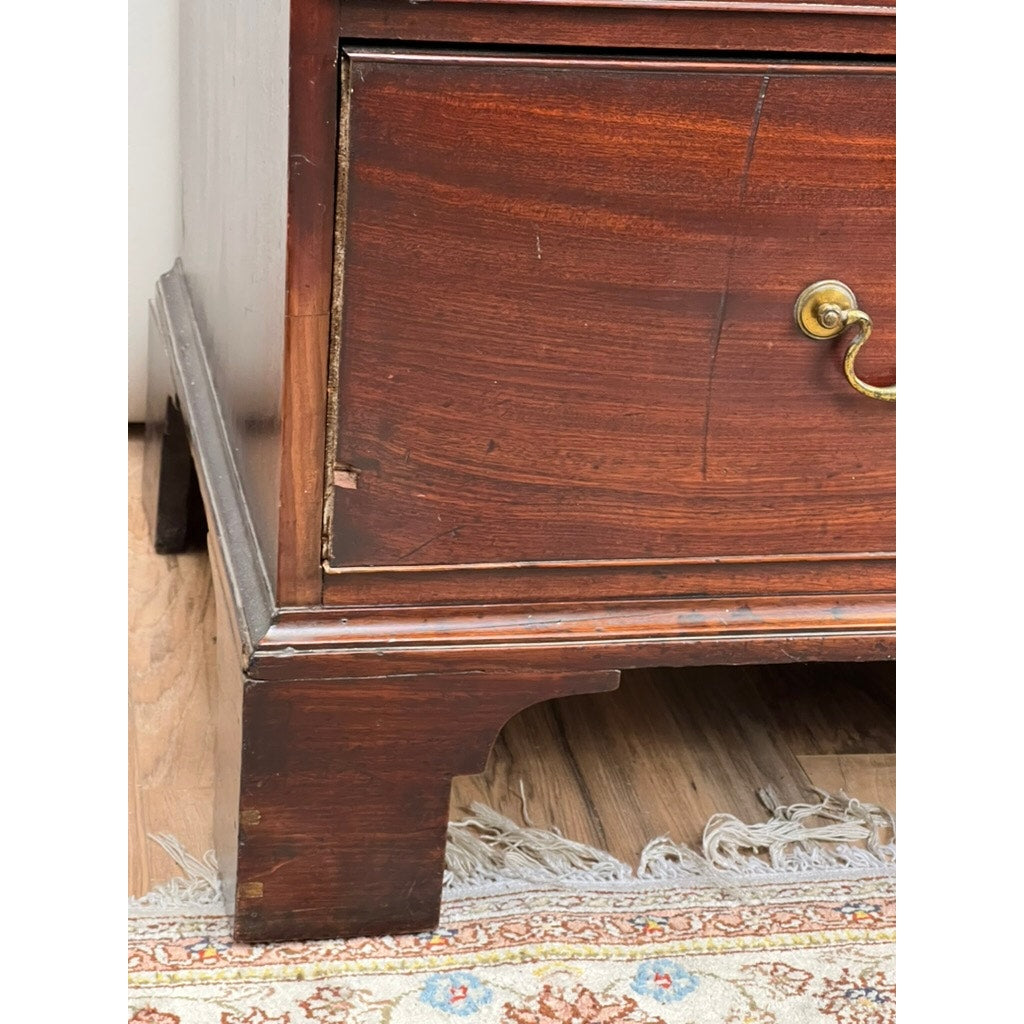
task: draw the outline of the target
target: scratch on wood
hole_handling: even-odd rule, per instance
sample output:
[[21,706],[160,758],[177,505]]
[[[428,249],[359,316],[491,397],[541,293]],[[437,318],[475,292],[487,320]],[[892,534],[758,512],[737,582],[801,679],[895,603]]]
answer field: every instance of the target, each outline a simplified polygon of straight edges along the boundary
[[539,262],[542,258],[542,254],[540,237],[538,232],[535,237],[536,237],[536,255]]
[[437,541],[449,536],[457,536],[459,530],[463,528],[461,524],[450,529],[439,533],[411,550],[400,557],[399,561],[403,561],[411,557]]
[[707,479],[709,430],[714,374],[724,321],[725,309],[731,282],[731,276],[737,240],[739,220],[745,195],[754,152],[756,138],[769,82],[769,75],[764,75],[755,105],[738,191],[737,213],[726,261],[725,275],[712,337],[705,401],[705,408],[702,435],[702,454],[701,467],[702,479]]

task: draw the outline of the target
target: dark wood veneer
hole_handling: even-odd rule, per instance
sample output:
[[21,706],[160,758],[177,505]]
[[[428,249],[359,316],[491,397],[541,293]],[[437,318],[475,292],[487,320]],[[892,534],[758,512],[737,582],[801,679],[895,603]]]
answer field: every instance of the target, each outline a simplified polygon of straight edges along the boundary
[[260,941],[286,934],[295,938],[381,934],[433,928],[439,911],[451,777],[483,771],[495,735],[511,716],[534,703],[559,696],[612,689],[619,684],[618,671],[573,673],[497,671],[487,673],[420,675],[413,678],[295,679],[277,685],[253,680],[245,682],[239,852],[236,933],[243,940]]
[[344,571],[325,577],[323,604],[330,606],[390,604],[425,605],[473,601],[488,604],[507,601],[543,602],[577,594],[596,601],[642,597],[685,598],[771,593],[780,596],[835,593],[839,578],[847,592],[892,593],[895,587],[895,558],[890,552],[845,556],[815,555],[742,559],[715,558],[659,561],[513,563],[504,565],[387,567]]
[[212,351],[225,420],[246,478],[247,500],[277,600],[286,605],[316,600],[319,589],[320,511],[304,500],[322,488],[322,454],[316,447],[318,425],[326,420],[325,395],[301,383],[305,370],[327,366],[328,334],[296,318],[327,315],[330,310],[340,39],[355,39],[483,45],[546,46],[698,51],[703,50],[886,55],[895,53],[894,6],[834,5],[804,14],[802,4],[676,4],[435,2],[410,4],[371,0],[269,0],[228,27],[215,0],[186,0],[182,14],[183,181],[186,223],[184,257],[198,317]]
[[[642,559],[891,550],[894,542],[892,406],[866,402],[837,369],[841,349],[807,341],[792,323],[793,300],[809,279],[843,271],[877,321],[864,374],[894,374],[893,75],[886,68],[492,56],[361,51],[350,52],[352,87],[337,463],[351,472],[335,493],[332,563],[335,567]],[[571,593],[602,585],[581,567]]]
[[[836,365],[841,346],[815,346],[789,325],[794,295],[817,276],[846,278],[878,326],[858,368],[871,380],[893,373],[892,182],[892,65],[894,7],[822,3],[595,0],[269,0],[234,18],[216,0],[187,0],[183,12],[184,263],[160,279],[152,322],[169,355],[170,381],[153,375],[153,409],[180,408],[205,507],[218,596],[219,671],[217,845],[239,937],[257,941],[432,927],[436,918],[448,786],[453,773],[479,770],[497,728],[521,707],[559,694],[607,689],[628,666],[894,657],[892,411],[851,393]],[[339,481],[333,565],[322,565],[325,478]],[[166,490],[163,527],[177,532],[188,507]],[[332,381],[329,362],[332,317],[342,342]],[[336,243],[348,266],[335,295]]]
[[340,35],[347,38],[391,40],[397,42],[451,42],[475,44],[541,45],[630,49],[703,50],[895,54],[895,5],[848,5],[823,3],[743,2],[617,3],[537,3],[530,0],[464,1],[429,0],[425,3],[391,4],[377,0],[348,0],[338,6]]

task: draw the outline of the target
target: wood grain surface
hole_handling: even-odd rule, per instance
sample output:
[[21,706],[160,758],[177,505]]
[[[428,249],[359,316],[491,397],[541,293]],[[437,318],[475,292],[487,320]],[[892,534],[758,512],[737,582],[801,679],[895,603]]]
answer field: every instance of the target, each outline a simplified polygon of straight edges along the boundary
[[143,433],[138,431],[129,435],[129,502],[128,513],[129,603],[129,841],[130,891],[137,896],[177,872],[176,867],[146,835],[152,832],[173,832],[189,850],[202,852],[211,847],[213,812],[213,689],[215,682],[215,612],[209,560],[202,550],[161,557],[153,552],[142,505]]
[[451,782],[454,775],[480,772],[501,726],[520,710],[547,698],[615,688],[620,677],[616,671],[566,673],[506,671],[370,679],[297,679],[276,683],[246,681],[243,707],[235,936],[247,941],[403,934],[435,928],[439,913]]
[[687,10],[762,11],[766,13],[779,10],[806,9],[809,4],[826,14],[849,11],[862,14],[896,7],[896,0],[870,0],[864,3],[844,3],[840,0],[761,0],[425,0],[437,7],[442,7],[446,4],[493,4],[497,6],[516,7],[523,11],[536,10],[542,7],[565,7],[576,10],[598,7],[623,7],[638,10]]
[[544,7],[559,7],[578,11],[596,8],[677,11],[758,11],[766,13],[806,8],[811,5],[823,14],[846,12],[867,13],[879,12],[896,8],[895,0],[870,0],[860,3],[845,3],[834,0],[728,0],[424,0],[436,8],[454,4],[482,6],[491,5],[517,8],[522,12],[535,11]]
[[[460,818],[471,801],[480,799],[522,823],[521,783],[531,820],[540,827],[558,827],[572,838],[598,845],[632,863],[648,839],[664,833],[686,843],[698,840],[709,812],[728,811],[753,821],[764,817],[754,793],[769,780],[786,796],[803,794],[807,782],[830,789],[845,783],[848,793],[892,807],[895,800],[894,664],[758,666],[625,674],[618,693],[566,698],[525,710],[503,729],[482,775],[457,777],[452,790],[451,814]],[[146,832],[170,831],[194,854],[213,848],[214,729],[209,697],[215,675],[212,586],[207,557],[199,553],[164,558],[153,553],[147,540],[140,494],[143,435],[138,430],[129,436],[129,892],[136,896],[180,873]]]
[[801,766],[817,787],[834,793],[842,791],[855,796],[862,802],[875,804],[896,812],[896,755],[891,753],[820,755],[801,755],[799,759]]
[[[807,800],[814,785],[892,807],[895,796],[895,722],[892,703],[871,695],[867,679],[883,690],[894,693],[894,665],[829,663],[808,666],[746,667],[639,670],[625,673],[616,693],[566,698],[531,708],[506,725],[483,775],[454,780],[451,817],[464,817],[473,801],[485,802],[522,824],[525,808],[536,827],[558,827],[569,837],[610,851],[627,863],[635,864],[646,841],[661,834],[698,847],[706,820],[723,809],[747,821],[763,820],[766,811],[756,792],[769,785],[786,802]],[[858,753],[817,753],[839,733]]]
[[[772,332],[808,278],[843,276],[880,323],[891,319],[892,65],[845,57],[892,52],[892,14],[869,5],[569,0],[398,5],[370,0],[274,0],[241,20],[235,6],[188,0],[182,12],[185,268],[216,391],[214,425],[238,477],[279,607],[254,635],[219,589],[219,660],[233,700],[212,700],[213,649],[185,625],[170,647],[158,628],[177,619],[211,628],[210,582],[196,607],[181,604],[200,563],[150,573],[132,602],[167,618],[133,617],[129,753],[131,841],[177,815],[189,846],[204,830],[216,787],[223,865],[238,851],[238,936],[258,940],[428,928],[435,920],[452,774],[481,771],[494,733],[510,714],[541,699],[612,687],[623,662],[635,667],[629,698],[550,705],[491,758],[496,805],[514,788],[552,813],[564,803],[597,844],[618,851],[665,823],[707,817],[752,776],[792,800],[807,783],[806,769],[885,790],[888,752],[863,752],[851,728],[818,723],[807,751],[772,738],[801,728],[775,708],[762,670],[671,672],[656,665],[892,654],[891,417],[845,391],[834,349]],[[401,571],[353,604],[403,604],[404,571],[452,566],[447,596],[431,586],[430,635],[404,635],[406,607],[370,623],[319,610],[321,532],[325,437],[336,437],[334,567]],[[545,599],[590,599],[581,616],[533,622],[535,606],[522,604],[532,564],[612,561],[633,571],[616,596],[600,574],[567,576]],[[475,609],[455,583],[467,562],[521,573],[512,614]],[[344,202],[349,277],[339,290],[339,423],[328,423],[327,383],[335,225]],[[761,562],[761,577],[744,591],[695,582],[722,555],[739,577]],[[883,327],[859,368],[868,378],[892,371],[892,338]],[[214,484],[201,448],[211,428],[188,416],[209,507]],[[626,609],[649,573],[670,600]],[[835,256],[846,266],[803,275],[807,261]],[[339,90],[346,92],[342,153],[336,164]],[[572,795],[562,801],[548,785],[563,769]],[[822,572],[800,591],[797,578],[817,559]],[[219,722],[212,779],[209,758],[214,702]],[[885,699],[854,685],[859,708]],[[669,574],[695,586],[681,604]],[[134,871],[131,886],[151,885],[157,872]],[[537,751],[554,766],[528,776]],[[210,527],[226,543],[222,515]]]
[[862,364],[864,377],[888,380],[894,371],[894,81],[889,69],[715,65],[686,62],[352,53],[346,272],[340,371],[337,463],[351,476],[335,493],[332,563],[338,566],[407,566],[892,551],[894,544],[894,409],[854,393],[840,371],[842,347],[810,342],[793,325],[793,301],[809,281],[837,276],[852,285],[878,325]]
[[337,20],[341,4],[327,0],[296,0],[290,4],[287,199],[288,210],[284,373],[282,383],[282,416],[281,533],[277,555],[277,601],[283,605],[319,603],[321,587],[327,374],[334,261],[334,225],[338,200],[337,171],[340,54]]
[[475,606],[382,609],[363,618],[364,609],[290,610],[273,625],[248,665],[251,678],[265,679],[358,677],[456,671],[496,671],[516,667],[564,672],[579,669],[628,669],[644,667],[842,660],[883,660],[895,658],[895,600],[893,594],[832,594],[819,597],[763,598],[740,596],[713,600],[625,601],[607,606],[583,604],[577,609],[528,604],[513,610]]
[[304,378],[322,376],[327,363],[329,332],[321,319],[330,311],[340,39],[466,46],[563,47],[661,52],[710,51],[886,55],[895,52],[895,20],[888,4],[686,3],[394,3],[389,0],[271,0],[238,18],[238,5],[189,0],[182,7],[182,127],[184,231],[183,258],[220,391],[226,424],[244,476],[243,485],[279,603],[296,604],[314,600],[319,587],[321,503],[314,498],[324,469],[316,438],[326,418],[325,395]]
[[893,594],[895,590],[895,556],[891,553],[858,553],[836,559],[818,555],[779,558],[629,559],[618,561],[524,563],[439,567],[415,566],[336,570],[324,576],[323,605],[337,607],[404,605],[427,607],[435,604],[533,602],[555,606],[575,597],[576,601],[682,597],[763,596],[768,593],[780,596],[835,594],[840,589],[852,594]]
[[396,4],[390,0],[347,0],[339,5],[326,0],[305,0],[304,7],[333,6],[337,12],[337,34],[348,38],[537,46],[756,51],[890,54],[895,51],[895,5],[859,5],[777,2],[647,2],[569,2],[540,3],[533,0]]

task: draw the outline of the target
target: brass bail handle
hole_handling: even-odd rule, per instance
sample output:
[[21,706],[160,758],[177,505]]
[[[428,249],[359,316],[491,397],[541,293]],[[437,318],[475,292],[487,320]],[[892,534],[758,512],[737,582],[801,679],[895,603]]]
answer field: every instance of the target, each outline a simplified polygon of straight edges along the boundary
[[859,325],[859,331],[846,350],[843,363],[845,375],[851,386],[860,393],[877,400],[896,402],[896,385],[877,387],[862,380],[857,374],[855,368],[856,357],[871,335],[873,325],[870,316],[858,308],[854,293],[842,282],[824,279],[809,286],[799,295],[794,308],[794,318],[803,333],[812,339],[823,340],[836,338],[851,325]]

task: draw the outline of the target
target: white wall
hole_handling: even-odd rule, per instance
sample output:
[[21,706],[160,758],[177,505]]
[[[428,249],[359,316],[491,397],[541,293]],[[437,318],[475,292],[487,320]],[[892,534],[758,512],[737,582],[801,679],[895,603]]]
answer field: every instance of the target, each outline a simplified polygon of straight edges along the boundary
[[181,192],[178,119],[178,0],[129,0],[126,41],[129,57],[127,81],[128,136],[127,201],[129,235],[128,284],[128,421],[143,421],[145,413],[147,304],[152,295],[157,276],[169,269],[181,248]]

